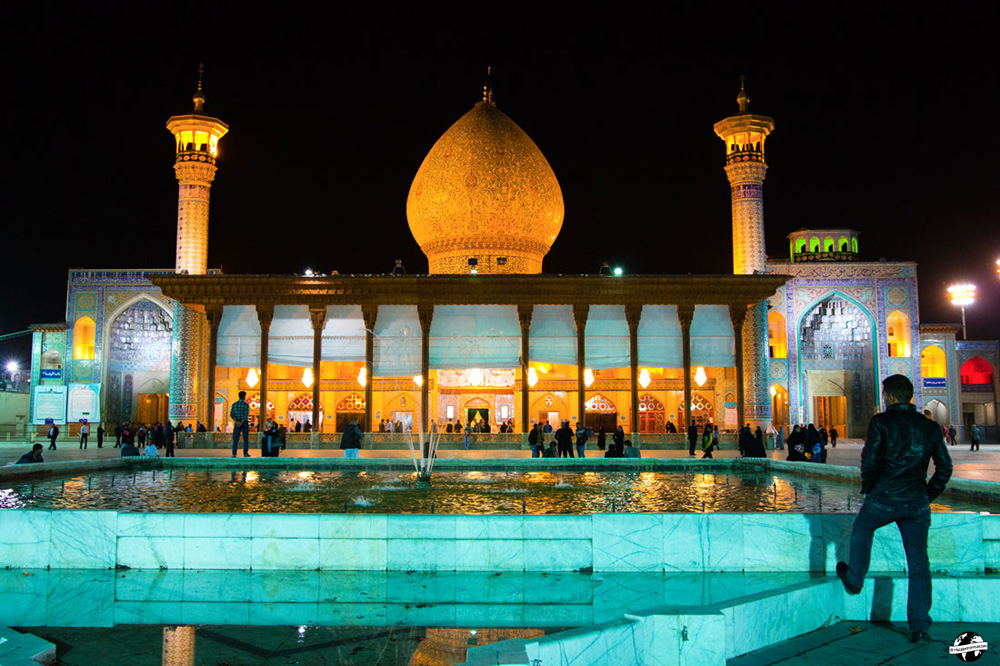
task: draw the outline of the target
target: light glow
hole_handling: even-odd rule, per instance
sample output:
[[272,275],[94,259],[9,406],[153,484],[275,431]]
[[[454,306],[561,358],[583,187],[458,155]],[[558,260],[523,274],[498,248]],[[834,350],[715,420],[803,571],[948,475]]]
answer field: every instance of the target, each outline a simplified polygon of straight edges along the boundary
[[311,368],[305,368],[303,372],[302,379],[302,383],[306,388],[310,388],[314,382],[314,376]]
[[652,380],[648,368],[643,368],[640,372],[638,379],[639,385],[644,389],[648,387]]
[[976,289],[975,285],[968,283],[954,285],[948,288],[948,291],[953,305],[962,306],[972,305],[975,301]]
[[367,371],[366,367],[361,367],[358,374],[357,379],[359,385],[363,388],[367,385]]
[[417,375],[413,377],[413,380],[417,387],[422,387],[424,383],[424,380],[422,375]]
[[12,374],[16,373],[19,369],[19,364],[15,361],[9,361],[6,366],[7,371]]
[[482,369],[474,368],[469,370],[469,379],[470,385],[475,387],[479,387],[484,385],[484,374]]
[[258,383],[259,379],[259,375],[257,370],[251,367],[248,371],[246,379],[246,383],[250,388],[254,388]]
[[528,370],[527,382],[529,387],[533,388],[537,384],[538,380],[538,374],[533,367]]
[[777,391],[776,387],[772,385],[769,390],[770,394],[772,398],[776,396],[777,392]]
[[708,378],[706,373],[704,367],[699,366],[696,370],[694,378],[695,383],[700,387],[704,386]]
[[584,381],[585,387],[589,388],[593,384],[594,380],[594,375],[591,369],[587,368],[584,372]]

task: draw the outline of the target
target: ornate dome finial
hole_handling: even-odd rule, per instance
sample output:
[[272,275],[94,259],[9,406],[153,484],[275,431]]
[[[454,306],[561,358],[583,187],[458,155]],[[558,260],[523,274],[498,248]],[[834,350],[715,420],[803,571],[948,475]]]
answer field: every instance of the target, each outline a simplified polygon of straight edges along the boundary
[[493,96],[491,81],[491,67],[488,65],[486,79],[484,83],[483,92],[483,99],[482,101],[494,107]]
[[198,113],[202,112],[205,101],[205,96],[202,90],[202,81],[204,69],[204,64],[200,62],[198,69],[198,84],[196,93],[193,95],[192,99],[194,103],[194,111]]
[[741,89],[737,96],[737,101],[740,112],[746,112],[750,99],[745,90],[745,75],[740,75],[739,78]]

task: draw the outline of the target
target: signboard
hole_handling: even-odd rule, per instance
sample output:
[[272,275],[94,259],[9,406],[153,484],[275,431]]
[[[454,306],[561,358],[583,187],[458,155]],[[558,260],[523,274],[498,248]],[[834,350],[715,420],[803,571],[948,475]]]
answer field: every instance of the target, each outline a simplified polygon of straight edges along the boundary
[[51,419],[54,424],[62,425],[66,423],[66,405],[67,387],[63,385],[56,385],[52,386],[34,386],[34,401],[33,424],[44,425],[47,419]]
[[726,402],[724,405],[724,423],[728,426],[734,426],[739,427],[737,410],[738,403]]
[[225,401],[223,397],[216,395],[214,403],[214,421],[217,427],[222,427],[225,422]]
[[62,368],[56,369],[44,369],[40,370],[40,379],[62,379]]
[[947,378],[943,377],[937,378],[924,377],[923,380],[923,384],[924,388],[946,388],[947,384]]
[[67,417],[70,422],[77,422],[85,419],[89,422],[100,422],[100,402],[99,398],[100,384],[94,383],[74,383],[69,386],[67,405]]

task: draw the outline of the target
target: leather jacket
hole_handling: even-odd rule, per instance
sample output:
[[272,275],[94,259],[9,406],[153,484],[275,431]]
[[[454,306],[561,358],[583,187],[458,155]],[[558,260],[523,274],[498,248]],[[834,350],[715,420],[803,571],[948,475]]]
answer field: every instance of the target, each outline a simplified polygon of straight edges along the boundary
[[[952,473],[953,465],[939,426],[933,421],[916,412],[914,404],[896,404],[889,406],[885,412],[875,415],[870,421],[861,462],[862,494],[875,493],[891,500],[935,499],[943,490]],[[928,463],[933,458],[936,472],[927,482]]]

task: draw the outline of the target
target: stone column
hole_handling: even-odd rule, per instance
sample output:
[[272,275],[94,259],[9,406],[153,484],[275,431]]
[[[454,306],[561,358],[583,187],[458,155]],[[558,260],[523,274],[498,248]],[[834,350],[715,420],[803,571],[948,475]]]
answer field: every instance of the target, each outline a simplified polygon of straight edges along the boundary
[[419,304],[418,309],[418,316],[420,321],[422,338],[421,347],[421,375],[423,379],[421,390],[421,415],[423,427],[426,431],[429,427],[429,408],[428,404],[429,394],[429,338],[434,312],[434,304]]
[[694,305],[677,305],[679,322],[682,333],[683,382],[683,411],[684,421],[682,431],[686,431],[691,422],[691,401],[692,397],[691,378],[691,347],[690,332],[694,311]]
[[630,374],[631,432],[634,445],[639,443],[639,420],[638,416],[639,408],[638,363],[638,328],[641,316],[642,304],[627,304],[625,308],[626,319],[629,328],[630,350]]
[[261,366],[260,381],[260,402],[258,420],[258,432],[262,431],[266,422],[267,416],[268,357],[269,329],[273,319],[274,309],[273,305],[265,305],[257,304],[256,309],[261,330],[260,345],[260,362]]
[[734,334],[734,348],[735,352],[737,409],[738,418],[737,427],[742,428],[745,423],[745,395],[744,352],[743,328],[747,312],[744,304],[730,304],[729,308]]
[[585,424],[585,393],[586,389],[584,377],[586,361],[585,344],[585,332],[587,321],[589,314],[589,304],[575,304],[573,307],[573,314],[577,332],[577,354],[578,376],[578,413],[579,423]]
[[199,379],[201,366],[200,352],[201,348],[203,314],[188,307],[177,301],[173,301],[173,325],[168,417],[174,424],[178,421],[192,422],[198,418]]
[[767,334],[767,319],[768,305],[765,300],[748,308],[742,330],[744,398],[744,420],[750,421],[752,428],[759,426],[765,432],[770,425],[773,417],[769,378],[769,360]]
[[518,304],[517,309],[521,333],[521,401],[520,420],[521,426],[520,431],[525,434],[529,432],[530,388],[528,378],[530,358],[530,329],[533,312],[533,304]]
[[312,397],[313,406],[312,413],[313,434],[315,439],[320,429],[319,413],[320,409],[321,358],[322,346],[322,333],[326,318],[326,306],[314,308],[310,308],[310,317],[313,330],[313,345],[312,368],[313,374]]
[[209,330],[208,345],[207,378],[208,409],[206,419],[206,426],[208,433],[208,441],[214,445],[215,419],[216,368],[217,361],[218,331],[221,320],[222,312],[222,306],[206,307],[206,318]]
[[376,324],[378,309],[378,305],[363,305],[362,309],[365,331],[365,369],[366,373],[365,396],[365,433],[374,432],[373,417],[373,390],[374,378],[373,374],[374,364],[374,328]]

